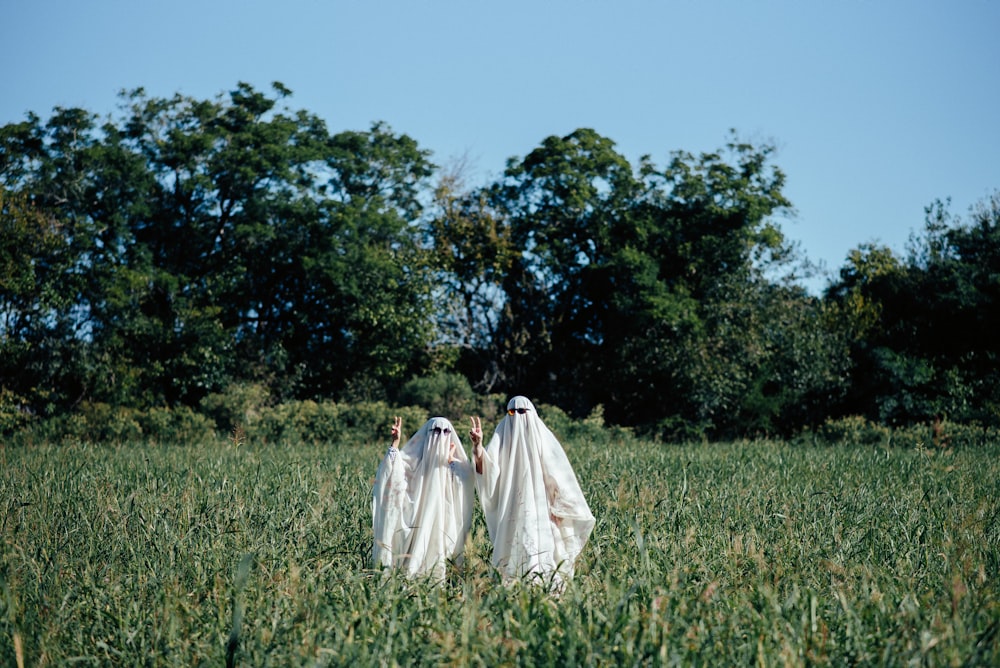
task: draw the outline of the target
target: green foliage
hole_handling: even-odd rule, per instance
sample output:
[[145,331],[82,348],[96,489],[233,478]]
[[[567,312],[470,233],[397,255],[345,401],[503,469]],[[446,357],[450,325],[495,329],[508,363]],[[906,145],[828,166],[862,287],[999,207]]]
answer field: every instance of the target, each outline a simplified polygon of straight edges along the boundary
[[122,444],[127,442],[142,441],[143,433],[139,418],[139,410],[123,406],[114,406],[103,403],[88,403],[81,404],[79,410],[53,422],[59,429],[60,439],[89,443],[103,443]]
[[[27,397],[29,387],[65,387],[61,410],[81,400],[140,408],[181,403],[195,408],[204,397],[239,382],[265,383],[276,399],[334,396],[345,389],[345,379],[362,377],[386,384],[405,378],[415,367],[433,333],[425,316],[431,291],[424,278],[419,231],[411,224],[421,211],[418,195],[433,167],[413,140],[376,123],[369,132],[328,133],[320,118],[278,106],[290,91],[275,83],[273,98],[242,83],[226,97],[207,102],[177,95],[169,99],[150,98],[141,89],[125,94],[122,115],[98,127],[94,116],[80,109],[59,110],[46,124],[34,116],[22,124],[0,128],[0,183],[17,196],[5,200],[0,260],[11,268],[11,289],[0,293],[0,306],[18,318],[2,344],[4,371],[25,367],[25,351],[40,350],[36,363],[45,367],[16,391]],[[33,345],[41,333],[55,338],[49,349]],[[37,332],[38,322],[61,327],[55,332]],[[38,298],[52,292],[63,300],[51,304]],[[59,356],[77,362],[58,366]],[[53,377],[59,367],[70,378]]]
[[[462,368],[474,381],[473,386],[479,391],[490,394],[496,386],[510,383],[508,366],[517,353],[501,334],[510,327],[509,312],[501,306],[504,280],[520,263],[521,250],[514,242],[512,229],[500,210],[491,205],[488,191],[480,190],[468,191],[463,181],[463,167],[459,165],[441,176],[434,193],[434,212],[427,222],[427,232],[432,248],[428,258],[435,282],[441,294],[441,308],[437,326],[449,349],[460,354]],[[440,356],[440,345],[434,351]]]
[[918,423],[892,428],[868,420],[860,415],[829,419],[815,429],[803,431],[795,438],[796,442],[818,443],[843,446],[858,445],[879,445],[899,448],[945,452],[953,448],[981,448],[1000,440],[1000,428],[976,424],[966,424],[937,419],[927,423]]
[[644,430],[649,435],[663,442],[672,443],[702,443],[708,440],[707,433],[710,426],[703,421],[695,422],[678,415],[671,415],[661,419],[651,428]]
[[[985,199],[960,220],[940,200],[928,207],[925,226],[902,258],[886,247],[865,244],[852,251],[822,300],[796,286],[793,264],[798,258],[777,224],[791,208],[773,144],[751,145],[732,134],[722,149],[697,155],[675,150],[662,166],[646,156],[631,165],[610,139],[587,127],[545,139],[526,155],[512,158],[500,178],[469,190],[460,167],[442,174],[415,140],[377,121],[366,130],[331,133],[321,117],[285,106],[291,92],[278,82],[267,93],[241,83],[213,100],[150,97],[141,89],[124,93],[118,114],[105,119],[83,109],[65,108],[0,127],[0,386],[5,397],[0,429],[15,429],[29,416],[64,420],[52,433],[117,440],[150,435],[136,417],[165,406],[202,410],[227,434],[292,401],[289,417],[320,411],[288,434],[330,434],[341,422],[326,405],[384,403],[399,398],[453,418],[496,412],[489,395],[530,391],[577,420],[601,410],[602,421],[673,441],[787,435],[850,415],[898,428],[940,420],[1000,426],[1000,194]],[[267,440],[282,431],[269,422]]]
[[371,479],[383,451],[348,439],[329,443],[289,443],[282,448],[230,444],[121,447],[64,444],[0,449],[0,571],[5,599],[0,606],[0,654],[8,663],[162,665],[170,664],[235,665],[998,665],[1000,593],[995,581],[1000,543],[995,517],[1000,510],[1000,453],[997,440],[976,448],[944,450],[860,446],[832,448],[764,441],[668,446],[640,440],[616,443],[568,442],[567,449],[598,522],[567,592],[555,599],[539,587],[499,585],[489,566],[489,545],[481,519],[476,517],[465,565],[440,586],[369,571]]
[[424,408],[416,407],[394,407],[384,402],[368,402],[349,404],[340,404],[328,401],[320,402],[306,401],[288,402],[261,410],[259,417],[246,425],[245,430],[248,443],[281,444],[300,442],[320,444],[349,443],[364,445],[384,442],[387,447],[394,415],[402,417],[405,431],[412,433],[431,417]]
[[579,420],[574,419],[557,406],[543,403],[535,405],[539,415],[548,427],[567,448],[572,443],[586,442],[591,445],[602,445],[608,447],[617,447],[622,442],[634,440],[632,431],[628,428],[605,423],[603,406],[599,405],[594,408],[588,416]]
[[176,443],[196,444],[209,442],[215,439],[217,425],[212,419],[182,405],[173,408],[159,407],[154,407],[142,412],[139,419],[140,426],[150,442],[167,444]]
[[25,409],[27,402],[10,390],[5,388],[0,388],[0,435],[6,436],[24,427],[30,422],[31,416],[27,413]]
[[940,200],[928,208],[923,234],[912,238],[907,258],[897,258],[886,248],[864,247],[852,253],[839,281],[831,286],[826,297],[844,314],[851,329],[851,391],[839,409],[896,426],[929,422],[937,415],[956,422],[997,425],[1000,414],[1000,375],[997,371],[1000,349],[996,336],[1000,274],[1000,195],[994,195],[973,208],[967,222],[952,216]]
[[[563,137],[550,137],[520,161],[511,160],[503,180],[486,191],[458,199],[446,188],[441,229],[468,229],[474,237],[489,229],[482,243],[503,259],[472,275],[483,289],[465,296],[464,317],[493,324],[485,366],[470,370],[470,377],[499,378],[497,389],[529,387],[578,418],[603,405],[610,423],[636,426],[646,431],[712,435],[788,431],[803,420],[816,420],[821,406],[843,390],[842,369],[846,351],[835,334],[828,337],[815,325],[822,320],[822,307],[799,290],[774,285],[769,279],[792,255],[773,219],[791,205],[782,193],[784,174],[770,163],[773,146],[756,147],[732,140],[722,152],[697,156],[677,151],[663,170],[644,157],[637,169],[615,150],[614,143],[587,128]],[[461,258],[476,257],[474,248],[451,243]],[[814,373],[798,373],[802,359],[809,359]],[[493,373],[491,365],[500,362],[504,374]],[[512,243],[519,254],[500,252]]]
[[828,419],[817,429],[817,433],[822,440],[828,443],[837,444],[884,445],[889,444],[892,433],[891,429],[882,425],[874,423],[861,416],[849,416],[841,418]]
[[[50,414],[54,405],[63,405],[79,393],[79,381],[75,377],[86,355],[74,337],[77,327],[73,315],[82,281],[78,269],[80,249],[66,233],[77,230],[53,213],[43,210],[22,193],[6,190],[0,177],[0,384],[0,391],[16,395],[19,413]],[[11,139],[10,128],[0,128],[0,152]]]
[[227,387],[224,392],[210,393],[200,401],[200,409],[213,420],[221,431],[228,433],[238,426],[245,426],[259,420],[262,411],[269,405],[270,396],[268,388],[264,384],[254,383],[237,383]]
[[474,406],[470,409],[469,416],[476,415],[482,419],[484,425],[498,423],[504,416],[509,399],[506,395],[500,394],[488,394],[478,396]]
[[184,406],[172,408],[162,407],[140,409],[89,402],[81,405],[76,411],[43,420],[37,420],[15,435],[14,441],[26,444],[45,442],[104,444],[120,444],[136,442],[173,444],[180,443],[204,443],[215,439],[216,424],[211,419]]
[[430,415],[447,417],[452,416],[464,416],[469,414],[475,400],[475,395],[466,378],[459,374],[444,371],[440,371],[432,375],[413,378],[402,387],[399,399],[402,404],[423,407]]
[[1000,440],[1000,428],[971,424],[954,423],[946,420],[940,420],[925,424],[916,424],[892,430],[892,446],[899,447],[919,448],[940,451],[946,451],[951,448],[981,448],[987,444]]

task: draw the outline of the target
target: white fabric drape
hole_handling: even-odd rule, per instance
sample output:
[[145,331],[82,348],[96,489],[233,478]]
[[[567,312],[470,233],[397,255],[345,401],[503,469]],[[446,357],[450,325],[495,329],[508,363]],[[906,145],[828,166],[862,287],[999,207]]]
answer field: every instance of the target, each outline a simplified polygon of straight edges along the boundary
[[429,575],[444,578],[448,559],[459,563],[463,560],[465,543],[471,524],[474,496],[473,474],[470,462],[450,421],[437,416],[431,419],[398,450],[390,447],[376,474],[372,503],[374,541],[372,555],[375,566],[400,568],[407,576]]
[[492,563],[506,580],[528,577],[541,577],[545,583],[558,588],[573,576],[576,559],[586,544],[595,522],[571,465],[559,441],[538,416],[531,401],[521,395],[509,400],[508,409],[525,409],[524,413],[508,414],[499,424],[484,451],[482,473],[474,476],[493,548]]

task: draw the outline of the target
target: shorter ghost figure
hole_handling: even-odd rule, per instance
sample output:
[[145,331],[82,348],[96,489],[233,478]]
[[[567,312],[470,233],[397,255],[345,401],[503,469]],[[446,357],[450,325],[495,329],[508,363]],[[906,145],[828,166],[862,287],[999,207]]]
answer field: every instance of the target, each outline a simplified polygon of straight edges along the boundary
[[481,423],[473,417],[471,434],[476,474],[475,480],[493,550],[492,563],[507,583],[520,578],[541,579],[542,583],[558,591],[573,576],[577,557],[583,549],[596,523],[572,467],[559,441],[538,416],[532,403],[524,396],[515,396],[508,404],[507,416],[501,420],[488,444],[483,448]]
[[471,525],[474,497],[474,483],[470,462],[450,421],[440,417],[431,418],[400,448],[401,419],[397,417],[392,428],[393,442],[378,468],[373,491],[372,505],[374,538],[372,556],[375,567],[398,568],[409,577],[427,576],[444,579],[448,562],[462,563],[464,555],[465,542]]

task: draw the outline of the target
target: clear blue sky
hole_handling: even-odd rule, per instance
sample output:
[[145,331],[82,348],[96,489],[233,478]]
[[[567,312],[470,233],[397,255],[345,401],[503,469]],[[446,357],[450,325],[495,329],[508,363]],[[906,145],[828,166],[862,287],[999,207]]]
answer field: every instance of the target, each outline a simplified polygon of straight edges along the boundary
[[903,253],[908,236],[922,227],[925,207],[936,199],[952,198],[952,212],[961,215],[1000,186],[1000,3],[996,0],[828,0],[617,0],[463,1],[295,0],[0,0],[0,124],[21,121],[29,110],[47,119],[55,106],[79,106],[103,115],[116,111],[119,90],[143,87],[154,97],[182,94],[206,100],[233,89],[240,80],[266,91],[278,80],[294,91],[287,105],[319,114],[332,132],[367,129],[377,120],[411,136],[442,165],[464,155],[472,161],[475,183],[499,175],[508,157],[525,155],[545,138],[588,126],[612,140],[631,161],[646,153],[663,166],[672,150],[707,151],[723,147],[730,128],[752,143],[774,142],[796,215],[780,224],[810,259],[838,271],[850,249],[871,241]]

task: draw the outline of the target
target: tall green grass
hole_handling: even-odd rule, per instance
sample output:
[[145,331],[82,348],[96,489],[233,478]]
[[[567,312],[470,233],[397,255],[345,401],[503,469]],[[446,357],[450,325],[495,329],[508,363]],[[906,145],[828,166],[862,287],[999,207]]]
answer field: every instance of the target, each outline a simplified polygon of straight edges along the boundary
[[539,587],[498,585],[489,568],[489,546],[477,511],[467,564],[440,587],[369,571],[371,481],[382,449],[345,444],[282,446],[40,446],[0,449],[0,665],[456,665],[1000,665],[1000,444],[974,449],[795,446],[769,441],[671,447],[628,439],[565,444],[598,522],[570,587],[557,599]]

